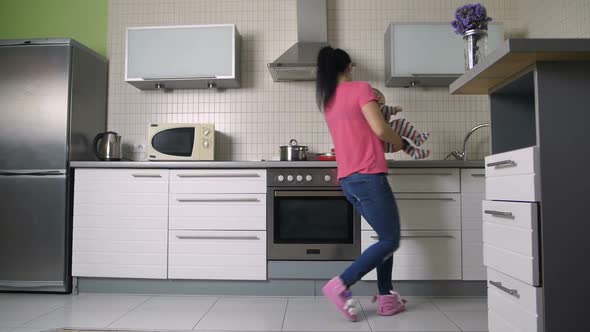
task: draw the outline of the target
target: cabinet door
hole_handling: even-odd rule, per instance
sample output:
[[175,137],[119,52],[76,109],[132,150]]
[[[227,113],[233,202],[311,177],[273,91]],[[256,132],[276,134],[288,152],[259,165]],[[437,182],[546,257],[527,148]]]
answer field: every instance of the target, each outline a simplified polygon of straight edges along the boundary
[[[448,229],[459,230],[461,227],[461,198],[459,194],[397,194],[396,199],[400,215],[401,227],[402,230],[439,230]],[[361,228],[364,230],[373,230],[363,217]]]
[[485,198],[485,181],[483,169],[461,169],[461,215],[462,223],[461,227],[462,231],[462,258],[463,280],[486,280],[486,270],[483,261],[483,237],[482,230],[483,226],[482,213],[482,202]]
[[266,280],[267,276],[266,265],[266,231],[189,231],[171,230],[169,234],[169,269],[168,278],[173,279],[197,279],[220,280]]
[[[457,280],[461,278],[461,236],[460,231],[402,231],[401,238],[400,247],[394,254],[393,272],[392,277],[395,280]],[[372,231],[362,231],[361,238],[363,251],[373,244],[377,241],[376,233]],[[362,280],[376,280],[376,271],[372,270]]]
[[168,170],[94,169],[77,169],[75,178],[74,201],[72,275],[90,277],[135,278],[156,278],[165,279],[167,275],[168,180]]
[[143,79],[187,79],[210,78],[234,78],[236,73],[235,62],[235,41],[236,35],[235,26],[230,24],[222,25],[181,26],[173,27],[148,27],[128,28],[127,35],[126,80]]

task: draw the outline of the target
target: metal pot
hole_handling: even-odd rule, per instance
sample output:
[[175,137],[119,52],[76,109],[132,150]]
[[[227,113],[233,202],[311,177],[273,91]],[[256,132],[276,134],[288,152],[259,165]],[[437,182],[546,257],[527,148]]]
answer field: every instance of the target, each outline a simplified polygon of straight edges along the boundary
[[308,147],[306,146],[298,145],[297,140],[291,139],[288,146],[280,146],[280,161],[307,161],[307,155]]

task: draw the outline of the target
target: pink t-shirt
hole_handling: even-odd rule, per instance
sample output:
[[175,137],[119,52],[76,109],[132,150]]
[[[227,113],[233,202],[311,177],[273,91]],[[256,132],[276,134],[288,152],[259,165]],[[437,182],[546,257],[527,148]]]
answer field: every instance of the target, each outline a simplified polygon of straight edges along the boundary
[[375,134],[370,127],[362,112],[362,107],[368,103],[377,99],[370,85],[366,82],[352,81],[339,84],[332,99],[325,107],[324,111],[326,120],[334,145],[337,158],[338,172],[338,178],[343,178],[355,173],[372,174],[387,173],[387,163],[385,159],[383,142]]

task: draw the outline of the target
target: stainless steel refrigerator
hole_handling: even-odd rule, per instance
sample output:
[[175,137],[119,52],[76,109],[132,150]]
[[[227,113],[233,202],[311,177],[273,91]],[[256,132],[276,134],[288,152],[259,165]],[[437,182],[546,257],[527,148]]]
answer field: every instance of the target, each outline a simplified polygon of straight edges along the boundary
[[74,160],[94,160],[91,145],[94,135],[106,129],[107,69],[107,60],[74,40],[68,39],[33,39],[29,40],[0,40],[0,291],[71,292],[71,235],[73,176],[68,164]]

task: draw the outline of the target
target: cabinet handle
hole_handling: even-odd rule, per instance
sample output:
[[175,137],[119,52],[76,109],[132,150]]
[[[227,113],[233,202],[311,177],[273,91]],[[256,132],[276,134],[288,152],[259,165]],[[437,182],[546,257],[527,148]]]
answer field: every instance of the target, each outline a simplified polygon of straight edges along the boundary
[[178,198],[177,201],[180,202],[233,202],[259,202],[261,201],[257,198],[218,198],[220,199],[214,198],[182,198]]
[[389,175],[396,176],[426,176],[430,175],[439,176],[451,176],[454,174],[452,173],[432,173],[424,172],[422,173],[392,173]]
[[490,280],[489,283],[490,284],[495,287],[517,298],[518,298],[521,296],[517,293],[519,292],[515,289],[511,289],[504,286],[503,286],[501,282],[497,282]]
[[511,160],[504,160],[502,161],[501,161],[490,163],[487,164],[487,167],[514,167],[517,165],[515,161]]
[[498,217],[501,217],[514,218],[514,216],[511,212],[507,212],[491,210],[484,210],[484,213],[487,214]]
[[[454,236],[450,235],[402,235],[401,238],[422,238],[426,239],[437,238],[455,238]],[[371,236],[372,239],[379,240],[379,237],[377,236]]]
[[154,77],[156,78],[146,77],[141,78],[139,79],[152,81],[163,80],[178,80],[197,79],[215,79],[218,77],[214,76],[193,76],[189,77],[181,76],[176,77],[173,76],[169,77]]
[[223,177],[234,178],[251,178],[260,177],[260,175],[256,173],[246,173],[242,174],[228,173],[224,174],[220,173],[218,174],[178,174],[177,177],[182,178],[219,178]]
[[162,178],[162,176],[158,174],[133,174],[131,175],[135,178]]
[[453,198],[396,198],[397,200],[410,201],[455,201],[455,199]]
[[177,235],[176,238],[179,239],[209,239],[228,240],[257,240],[261,239],[257,236],[193,236]]
[[471,174],[472,177],[485,177],[485,174]]

